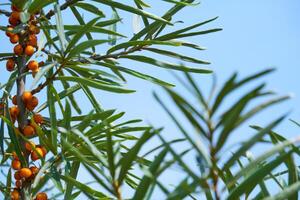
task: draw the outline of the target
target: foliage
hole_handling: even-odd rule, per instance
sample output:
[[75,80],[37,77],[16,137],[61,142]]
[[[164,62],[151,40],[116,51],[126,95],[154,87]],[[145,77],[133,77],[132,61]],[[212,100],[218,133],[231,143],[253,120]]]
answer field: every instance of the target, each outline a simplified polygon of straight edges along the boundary
[[[10,26],[2,21],[0,30],[6,33],[11,43],[16,44],[13,51],[0,52],[0,61],[5,61],[8,70],[11,74],[5,84],[1,84],[0,88],[3,93],[1,100],[0,142],[1,158],[1,171],[6,174],[6,180],[0,180],[0,190],[6,199],[20,199],[14,196],[19,194],[21,199],[43,199],[47,195],[52,199],[121,199],[126,198],[139,199],[153,199],[159,189],[168,199],[196,198],[195,195],[204,195],[208,199],[219,199],[225,197],[229,199],[237,199],[244,195],[251,198],[254,192],[256,200],[271,195],[265,182],[274,181],[284,191],[274,198],[281,199],[289,197],[296,199],[299,186],[297,168],[293,159],[294,153],[298,154],[298,149],[294,144],[298,139],[290,141],[271,130],[285,118],[281,116],[264,128],[257,126],[251,127],[258,132],[250,139],[232,151],[232,155],[221,157],[230,137],[237,128],[259,112],[270,106],[288,99],[287,96],[275,98],[262,103],[247,111],[246,107],[255,99],[274,94],[269,91],[264,91],[264,83],[245,94],[223,113],[221,107],[226,97],[235,90],[271,72],[267,70],[238,81],[236,73],[229,79],[219,93],[215,95],[213,89],[207,101],[190,73],[208,74],[213,72],[205,67],[209,62],[178,52],[182,48],[189,48],[198,51],[204,50],[201,46],[181,39],[216,32],[222,29],[200,29],[218,18],[214,18],[175,30],[174,16],[186,7],[198,5],[192,0],[162,0],[171,8],[160,16],[145,11],[151,6],[141,0],[126,2],[110,0],[93,0],[89,1],[71,0],[62,1],[44,0],[14,0],[1,2],[0,16],[9,20]],[[127,94],[135,91],[124,87],[127,74],[162,86],[204,142],[196,141],[157,96],[155,97],[174,121],[184,137],[166,141],[161,135],[162,130],[138,124],[141,120],[124,120],[124,113],[116,110],[104,110],[93,92],[97,90],[120,94]],[[192,92],[202,109],[188,102],[184,97],[172,90],[173,84],[154,76],[123,66],[124,61],[185,73],[188,83],[183,82],[187,90]],[[142,26],[133,36],[117,30],[123,15],[132,14],[141,18]],[[182,174],[187,177],[181,182],[170,187],[160,179],[170,167],[178,165],[183,169]],[[247,157],[247,153],[256,143],[270,143],[274,145],[271,149],[255,159]],[[183,158],[191,153],[196,154],[200,171],[187,164]],[[78,96],[87,98],[91,104],[84,107],[92,107],[91,111],[83,110]],[[151,138],[160,139],[161,143],[144,152]],[[178,153],[175,145],[182,142],[189,143],[188,148]],[[274,175],[273,170],[282,163],[286,169]],[[65,25],[64,14],[77,22]],[[282,185],[281,174],[287,174],[288,178]],[[83,169],[90,177],[79,177]],[[249,162],[245,164],[242,160],[246,156]],[[174,59],[173,64],[164,60]],[[38,102],[44,101],[39,107]]]
[[[299,157],[299,147],[295,145],[299,142],[299,137],[289,140],[272,130],[286,117],[286,115],[276,118],[263,128],[259,126],[250,126],[256,133],[243,142],[233,145],[231,142],[229,146],[230,137],[235,137],[242,133],[247,134],[238,128],[260,112],[274,105],[287,100],[290,96],[278,96],[272,91],[265,90],[265,83],[257,84],[258,80],[273,71],[273,69],[268,69],[239,80],[236,73],[230,77],[217,93],[215,89],[216,83],[214,83],[208,98],[207,98],[197,84],[193,77],[187,73],[184,81],[178,77],[178,79],[182,84],[193,96],[192,100],[188,99],[171,89],[165,89],[170,97],[182,114],[194,129],[195,135],[191,135],[189,129],[182,124],[160,98],[155,93],[155,97],[172,119],[180,132],[186,139],[197,159],[197,168],[185,163],[186,158],[178,154],[172,147],[168,145],[169,151],[180,166],[187,177],[182,183],[182,188],[177,188],[171,191],[165,193],[169,199],[181,199],[189,195],[198,195],[200,198],[215,199],[298,199],[299,183],[298,167],[294,157]],[[259,156],[254,157],[250,150],[256,145],[263,145],[261,149],[267,148],[267,144],[271,144],[271,148],[263,152]],[[251,85],[253,89],[241,95],[240,99],[232,101],[231,94],[235,91],[246,91],[247,85]],[[259,98],[264,98],[267,100],[257,103]],[[233,102],[229,105],[228,98]],[[161,141],[165,142],[162,136]],[[274,195],[274,190],[278,193]],[[197,199],[196,196],[191,197]]]

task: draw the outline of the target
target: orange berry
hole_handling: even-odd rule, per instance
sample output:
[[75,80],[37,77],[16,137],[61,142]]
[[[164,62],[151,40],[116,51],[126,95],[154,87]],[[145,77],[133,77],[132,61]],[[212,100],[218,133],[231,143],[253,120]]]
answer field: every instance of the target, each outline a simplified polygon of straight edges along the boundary
[[31,170],[33,175],[34,175],[38,174],[39,170],[40,169],[34,166],[33,166],[29,168],[31,169],[29,170]]
[[38,148],[34,148],[36,149],[32,151],[31,156],[31,160],[34,161],[38,160],[40,157],[44,157],[43,154],[43,150],[41,148],[37,147]]
[[19,56],[21,56],[22,55],[24,50],[22,46],[22,45],[19,44],[15,46],[14,49],[14,53]]
[[15,44],[19,42],[19,35],[17,34],[12,34],[10,37],[10,42],[13,44]]
[[32,34],[31,33],[28,37],[28,39],[27,44],[35,47],[37,46],[37,39],[36,35]]
[[42,193],[38,193],[36,197],[36,200],[48,200],[47,194],[43,192]]
[[23,130],[23,134],[28,137],[33,136],[35,134],[35,130],[32,126],[28,125],[26,126],[25,126]]
[[16,171],[14,175],[15,180],[21,180],[22,178],[20,175],[19,171]]
[[35,149],[35,145],[36,146],[34,142],[26,142],[25,145],[26,150],[28,151],[32,151],[33,149],[34,147]]
[[20,20],[20,12],[14,11],[12,12],[10,17],[15,20],[19,22]]
[[22,186],[22,182],[19,180],[17,180],[15,184],[16,186],[16,187],[20,189]]
[[12,59],[8,59],[6,65],[7,72],[8,71],[13,71],[15,68],[15,61]]
[[39,145],[36,146],[41,149],[43,152],[43,157],[45,157],[47,153],[47,149],[43,146]]
[[17,105],[17,96],[15,96],[17,95],[13,96],[12,101],[13,104],[16,105]]
[[12,167],[14,170],[18,170],[21,169],[21,162],[18,160],[13,160],[12,163]]
[[29,91],[25,91],[22,96],[22,100],[26,103],[32,101],[32,97],[33,97],[31,92]]
[[25,178],[29,178],[32,174],[31,170],[28,168],[22,168],[22,170],[21,168],[19,172],[21,177],[27,179]]
[[14,189],[11,193],[11,200],[19,200],[21,198],[20,194],[18,190]]
[[39,67],[39,63],[36,61],[30,61],[27,66],[28,66],[28,69],[34,71],[36,71]]
[[43,123],[44,119],[43,119],[42,115],[36,113],[36,114],[33,115],[33,118],[35,122],[39,124]]
[[31,111],[37,106],[39,102],[37,97],[33,96],[31,100],[32,101],[27,102],[26,107],[27,109]]
[[18,20],[17,20],[11,16],[9,18],[9,24],[11,24],[13,26],[17,26],[18,25],[20,21]]
[[11,37],[13,33],[14,28],[13,30],[13,28],[9,26],[7,29],[6,34],[8,37]]
[[12,118],[17,118],[20,112],[19,108],[16,106],[14,106],[10,108],[10,114]]
[[27,45],[25,49],[25,54],[28,56],[32,56],[34,54],[35,50],[33,46],[29,45]]

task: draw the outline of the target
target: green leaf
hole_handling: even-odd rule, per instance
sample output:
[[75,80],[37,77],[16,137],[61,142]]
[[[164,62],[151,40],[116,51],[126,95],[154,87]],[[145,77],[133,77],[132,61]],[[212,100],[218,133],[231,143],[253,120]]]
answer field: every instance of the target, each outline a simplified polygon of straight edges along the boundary
[[256,168],[254,172],[252,172],[252,174],[248,176],[231,192],[227,198],[229,200],[234,200],[239,198],[239,196],[243,194],[248,188],[252,188],[268,174],[274,169],[277,167],[288,158],[293,151],[292,150],[288,152],[277,157],[277,158],[270,162],[262,166]]
[[298,193],[300,189],[300,182],[297,182],[287,187],[282,191],[281,191],[278,193],[276,195],[265,198],[262,200],[281,200],[290,199],[290,197]]
[[232,106],[222,117],[220,124],[222,123],[224,128],[223,129],[218,139],[216,146],[216,151],[219,151],[223,146],[227,140],[230,134],[235,127],[236,122],[239,118],[241,113],[249,102],[256,97],[259,96],[260,91],[264,88],[264,84],[258,86],[245,95],[240,99],[239,99],[237,103]]
[[[275,154],[279,152],[281,152],[286,148],[290,146],[295,143],[300,141],[300,138],[296,138],[294,139],[289,141],[285,141],[275,146],[269,150],[265,152],[261,155],[251,162],[241,170],[236,173],[231,179],[231,180],[227,182],[227,187],[229,187],[233,185],[237,182],[239,178],[249,173],[249,171],[253,170],[254,169],[266,159],[270,158]],[[295,151],[294,148],[293,151]]]
[[139,152],[143,145],[150,140],[150,138],[154,136],[157,133],[154,131],[149,131],[146,131],[143,135],[138,141],[124,156],[120,161],[121,168],[120,173],[118,179],[119,184],[123,184],[122,183],[126,176],[129,170],[132,166],[133,161],[135,160],[138,155]]
[[99,16],[100,17],[105,17],[105,14],[97,7],[90,3],[78,2],[75,4],[74,5],[74,6],[79,7],[93,14],[95,14]]
[[107,198],[107,200],[111,199],[109,198],[104,194],[98,191],[93,189],[85,184],[81,183],[77,181],[73,178],[69,176],[66,176],[60,175],[61,179],[63,179],[65,182],[70,183],[79,189],[87,195],[90,196],[92,196],[100,198]]
[[146,50],[162,55],[164,55],[180,59],[184,61],[191,62],[199,64],[210,64],[210,62],[205,61],[190,57],[189,56],[181,55],[172,51],[170,51],[159,49],[147,47],[148,48],[144,48],[142,49]]
[[55,2],[54,8],[55,12],[56,26],[57,30],[61,47],[61,51],[62,55],[64,53],[67,46],[67,42],[68,43],[66,39],[64,28],[62,16],[61,12],[60,7],[57,2],[56,4]]
[[[117,40],[117,38],[115,34],[111,35],[108,35],[108,40],[110,40],[109,44],[111,45],[115,45]],[[119,17],[116,11],[114,9],[113,11],[111,20],[115,20],[119,19]],[[110,27],[109,27],[112,32],[117,32],[117,23],[113,23],[115,24],[111,24]]]
[[[33,14],[39,11],[43,8],[52,3],[56,2],[56,0],[33,0],[28,9],[28,12],[32,14]],[[23,4],[27,1],[21,0],[21,2],[25,2]],[[20,4],[15,4],[18,5]]]
[[235,161],[241,157],[243,155],[254,145],[263,138],[264,135],[266,134],[282,121],[285,117],[286,116],[283,116],[269,124],[267,127],[258,132],[255,136],[251,137],[248,141],[244,142],[240,148],[231,156],[229,160],[225,162],[225,164],[223,168],[223,170],[227,170],[233,165]]
[[118,87],[112,86],[109,84],[102,81],[94,81],[90,79],[80,77],[66,76],[61,76],[56,78],[58,79],[56,80],[70,81],[74,82],[78,82],[85,85],[95,88],[111,92],[118,93],[129,93],[136,92],[133,90],[129,90]]
[[[68,174],[69,176],[74,178],[76,179],[80,165],[80,162],[73,162],[70,173]],[[73,186],[72,182],[67,182],[66,187],[65,195],[64,196],[64,200],[69,200],[71,197],[74,185]]]
[[54,95],[53,90],[55,90],[53,86],[51,85],[50,84],[47,88],[47,100],[49,107],[50,118],[51,132],[51,143],[54,149],[54,154],[57,154],[57,139],[58,135],[57,124],[56,112],[55,103],[54,99],[55,99]]
[[174,87],[174,85],[170,83],[164,81],[154,77],[137,71],[128,68],[120,67],[122,66],[117,66],[112,64],[101,62],[97,62],[94,64],[96,64],[107,67],[111,69],[117,68],[120,71],[136,77],[142,79],[152,82],[152,83],[160,85],[166,87]]
[[268,69],[266,70],[265,70],[250,76],[245,78],[238,82],[236,82],[237,74],[235,73],[224,85],[218,94],[218,95],[215,100],[213,107],[212,106],[211,116],[213,116],[213,115],[219,106],[223,101],[224,98],[234,91],[247,83],[252,82],[250,81],[256,80],[261,77],[266,75],[274,71],[274,69]]
[[107,51],[107,54],[109,54],[113,52],[121,49],[125,49],[131,47],[137,46],[141,46],[158,45],[176,46],[181,46],[181,42],[177,41],[164,41],[152,40],[149,40],[145,41],[131,41],[119,44],[111,48]]
[[152,182],[154,182],[153,178],[154,179],[156,179],[158,174],[157,173],[157,172],[162,164],[164,159],[168,152],[169,151],[165,148],[166,149],[162,150],[160,154],[159,153],[153,162],[152,161],[150,168],[149,166],[149,171],[153,177],[149,177],[146,173],[144,176],[138,186],[136,190],[134,195],[133,200],[137,200],[144,199],[144,198],[147,193]]
[[153,58],[148,57],[139,55],[123,55],[125,56],[120,56],[120,58],[126,58],[132,60],[149,64],[159,67],[167,69],[177,70],[180,71],[198,73],[212,73],[212,71],[207,69],[203,69],[187,67],[183,65],[178,65],[176,64],[159,61]]
[[109,0],[93,0],[93,1],[110,6],[114,8],[120,9],[126,11],[143,16],[159,21],[164,23],[171,24],[173,24],[164,19],[147,12],[144,11],[121,3],[115,1]]
[[96,23],[99,19],[99,17],[96,18],[92,20],[84,26],[79,30],[78,31],[77,33],[72,39],[69,43],[66,49],[65,53],[68,53],[82,37],[84,35],[90,31],[90,30]]
[[109,40],[88,40],[90,41],[85,41],[79,44],[72,49],[71,50],[68,55],[68,58],[71,58],[77,55],[78,54],[82,53],[83,51],[89,48],[94,47],[101,44],[109,42]]

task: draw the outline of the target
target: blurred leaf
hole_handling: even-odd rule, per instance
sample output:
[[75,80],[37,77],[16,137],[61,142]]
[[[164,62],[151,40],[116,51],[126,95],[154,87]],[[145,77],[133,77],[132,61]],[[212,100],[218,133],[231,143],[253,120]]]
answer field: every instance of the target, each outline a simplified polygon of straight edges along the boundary
[[[28,12],[32,14],[36,13],[36,12],[41,10],[43,8],[52,3],[56,2],[56,0],[33,0],[28,9]],[[25,2],[23,4],[27,1],[21,0],[21,2]],[[15,4],[18,5],[20,4]]]

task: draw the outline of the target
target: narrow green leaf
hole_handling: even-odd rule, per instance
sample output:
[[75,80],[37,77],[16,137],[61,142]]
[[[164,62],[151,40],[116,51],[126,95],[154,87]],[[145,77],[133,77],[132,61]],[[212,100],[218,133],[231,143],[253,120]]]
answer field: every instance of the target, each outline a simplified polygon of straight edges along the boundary
[[155,182],[151,179],[157,178],[157,172],[159,168],[163,162],[164,159],[167,154],[168,150],[166,148],[160,152],[152,163],[150,167],[149,166],[149,171],[153,177],[149,177],[148,175],[144,175],[136,190],[134,195],[133,200],[137,200],[144,199],[145,196],[150,187],[152,182]]
[[[28,9],[28,12],[32,14],[34,14],[38,11],[39,11],[48,5],[52,3],[56,2],[56,0],[33,0]],[[20,1],[24,2],[23,4],[27,2],[22,0]],[[18,3],[17,5],[19,5]]]
[[69,43],[66,49],[65,53],[68,53],[82,37],[84,35],[91,30],[89,29],[94,26],[99,19],[99,17],[98,17],[94,19],[89,22],[79,30],[78,30],[76,34]]
[[125,56],[120,56],[120,58],[126,58],[132,60],[149,64],[159,67],[167,69],[177,70],[180,71],[198,73],[212,73],[212,71],[207,69],[193,68],[187,67],[183,65],[178,65],[176,64],[159,61],[153,58],[148,57],[139,55],[123,55]]
[[77,55],[78,54],[82,53],[83,51],[89,48],[94,47],[101,44],[109,42],[109,40],[88,40],[90,41],[85,41],[79,44],[72,49],[70,51],[68,55],[68,58],[71,58]]
[[113,52],[121,49],[125,49],[131,47],[137,46],[141,46],[158,45],[176,46],[181,46],[181,42],[177,41],[165,41],[151,40],[147,40],[145,41],[131,41],[119,44],[115,46],[114,46],[107,51],[107,54],[109,54]]
[[98,81],[92,81],[94,80],[78,77],[69,76],[66,76],[62,77],[58,77],[57,80],[70,81],[74,82],[78,82],[85,85],[99,89],[104,90],[111,92],[120,93],[130,93],[135,92],[134,90],[130,90],[124,89],[119,87],[111,86],[107,83]]
[[77,7],[79,7],[91,13],[99,16],[100,17],[105,17],[105,14],[97,7],[90,3],[80,2],[75,3],[77,4],[73,4]]
[[156,16],[152,14],[136,8],[114,1],[110,0],[93,0],[93,1],[110,6],[114,8],[116,8],[130,12],[136,14],[150,18],[164,23],[171,24],[170,22],[162,18]]
[[121,168],[120,173],[118,179],[119,184],[121,184],[125,178],[129,170],[132,166],[133,161],[135,160],[140,150],[145,143],[150,140],[150,138],[154,136],[157,133],[154,131],[146,131],[143,135],[138,141],[124,156],[120,161]]

